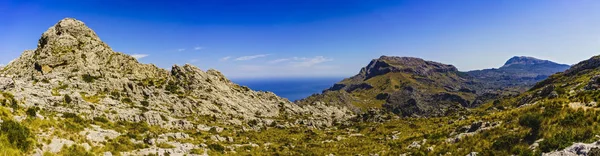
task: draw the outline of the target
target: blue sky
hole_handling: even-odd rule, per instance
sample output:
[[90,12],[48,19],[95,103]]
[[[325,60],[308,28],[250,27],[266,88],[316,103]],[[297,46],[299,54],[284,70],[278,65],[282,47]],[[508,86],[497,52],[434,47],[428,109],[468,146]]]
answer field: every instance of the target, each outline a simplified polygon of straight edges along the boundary
[[312,77],[348,77],[355,74],[372,59],[382,55],[419,57],[457,66],[461,71],[498,67],[512,56],[519,55],[531,56],[568,64],[573,64],[600,53],[600,1],[586,0],[462,0],[458,1],[434,0],[274,0],[204,0],[172,2],[168,1],[66,0],[48,1],[2,0],[0,7],[0,64],[5,64],[17,57],[26,49],[34,49],[41,34],[62,18],[72,17],[83,21],[116,51],[139,56],[139,61],[168,69],[174,64],[190,63],[204,69],[215,68],[231,78]]

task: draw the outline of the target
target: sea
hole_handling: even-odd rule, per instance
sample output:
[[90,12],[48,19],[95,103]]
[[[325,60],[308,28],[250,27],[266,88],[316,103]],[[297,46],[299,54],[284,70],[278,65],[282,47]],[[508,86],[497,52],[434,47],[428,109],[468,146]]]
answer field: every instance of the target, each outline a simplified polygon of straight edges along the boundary
[[289,99],[290,101],[294,101],[302,99],[307,97],[313,94],[320,93],[324,90],[329,88],[339,81],[343,80],[343,78],[270,78],[268,79],[264,78],[258,79],[237,79],[231,80],[234,82],[243,86],[247,86],[253,90],[260,91],[268,91],[272,92],[281,97]]

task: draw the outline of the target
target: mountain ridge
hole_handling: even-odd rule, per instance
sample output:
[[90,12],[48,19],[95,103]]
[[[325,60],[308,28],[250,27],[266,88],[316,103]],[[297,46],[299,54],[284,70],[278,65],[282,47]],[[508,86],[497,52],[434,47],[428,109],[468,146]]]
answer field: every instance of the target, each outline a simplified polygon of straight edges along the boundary
[[[74,145],[107,150],[116,154],[123,152],[134,152],[125,155],[146,155],[161,149],[160,155],[171,153],[188,154],[195,149],[207,151],[206,146],[186,144],[180,141],[168,142],[155,139],[157,135],[165,135],[169,131],[181,132],[186,131],[204,132],[225,127],[240,127],[239,131],[252,131],[267,127],[287,128],[292,127],[326,127],[341,123],[352,117],[353,113],[343,107],[320,105],[299,106],[270,92],[256,92],[247,87],[238,85],[230,81],[220,72],[212,69],[204,71],[192,65],[186,64],[182,66],[174,65],[170,71],[159,68],[151,64],[141,64],[134,57],[114,51],[82,22],[72,18],[67,18],[60,21],[43,33],[35,50],[27,50],[18,58],[0,71],[0,101],[3,106],[11,105],[13,107],[1,107],[0,111],[6,110],[13,113],[0,115],[2,121],[15,121],[29,126],[33,122],[46,122],[59,125],[63,124],[74,125],[76,129],[52,126],[31,130],[32,135],[48,135],[42,138],[54,138],[55,141],[43,141],[38,136],[38,147],[26,147],[37,148],[35,152],[40,155],[45,152],[56,153],[63,147]],[[100,147],[107,146],[115,138],[132,139],[140,148],[136,151],[117,151]],[[94,134],[103,134],[110,131],[110,140],[100,137],[87,136],[83,131]],[[148,130],[133,133],[122,127],[127,125]],[[167,149],[160,147],[158,143],[177,147],[177,149]],[[36,113],[31,120],[22,120],[28,117],[26,112]],[[205,139],[185,137],[199,141]],[[128,138],[125,134],[136,136]],[[218,137],[214,135],[205,137]]]

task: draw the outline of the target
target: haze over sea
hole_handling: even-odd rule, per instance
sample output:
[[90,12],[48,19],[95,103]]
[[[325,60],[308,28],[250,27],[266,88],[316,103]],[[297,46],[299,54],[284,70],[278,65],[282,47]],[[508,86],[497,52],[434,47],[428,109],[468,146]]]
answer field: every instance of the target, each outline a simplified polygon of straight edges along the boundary
[[344,78],[279,78],[275,79],[269,78],[261,78],[257,79],[233,79],[232,81],[239,84],[243,86],[247,86],[253,90],[262,91],[268,91],[273,92],[277,95],[282,97],[287,98],[291,101],[299,100],[309,96],[316,93],[320,93],[324,90],[330,87],[335,83],[340,81]]

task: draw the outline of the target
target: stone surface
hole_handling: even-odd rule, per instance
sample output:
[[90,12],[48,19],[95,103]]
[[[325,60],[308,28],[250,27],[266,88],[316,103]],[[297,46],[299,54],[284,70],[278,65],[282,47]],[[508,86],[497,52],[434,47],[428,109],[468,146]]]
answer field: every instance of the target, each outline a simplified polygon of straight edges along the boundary
[[591,150],[594,148],[600,148],[600,141],[599,141],[592,143],[588,144],[584,143],[575,143],[572,145],[562,150],[541,154],[544,156],[572,156],[585,155],[589,155],[590,150]]
[[85,136],[87,140],[92,142],[93,143],[102,143],[106,141],[108,139],[113,139],[121,135],[121,134],[113,130],[107,130],[103,129],[98,126],[94,125],[92,125],[92,129],[86,128],[85,129],[85,130],[80,132],[80,135]]

